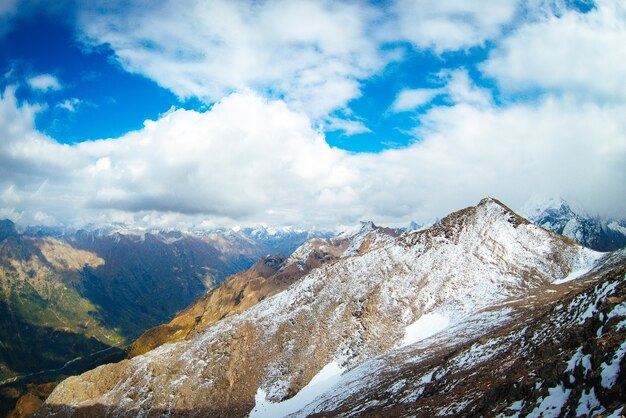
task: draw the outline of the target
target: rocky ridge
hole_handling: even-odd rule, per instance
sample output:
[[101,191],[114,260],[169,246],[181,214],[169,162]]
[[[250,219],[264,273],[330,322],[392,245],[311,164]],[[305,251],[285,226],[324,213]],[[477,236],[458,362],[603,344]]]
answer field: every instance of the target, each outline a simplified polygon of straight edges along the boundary
[[63,416],[98,414],[113,416],[135,416],[139,414],[171,414],[183,416],[246,416],[260,399],[277,402],[295,395],[324,367],[334,362],[342,369],[351,369],[396,349],[404,343],[406,327],[427,315],[439,314],[452,322],[489,306],[549,285],[591,265],[600,255],[569,240],[531,224],[494,199],[484,199],[479,205],[452,214],[426,230],[407,233],[392,239],[386,238],[361,253],[322,265],[305,275],[284,291],[263,300],[249,309],[211,324],[195,328],[183,340],[164,345],[143,355],[115,364],[104,366],[62,382],[48,399],[42,413]]
[[363,223],[360,230],[353,234],[342,234],[335,238],[314,238],[309,240],[293,252],[288,258],[281,255],[264,257],[252,266],[249,270],[233,275],[178,314],[169,323],[155,327],[147,331],[128,348],[130,358],[140,355],[165,343],[184,339],[191,331],[248,309],[264,299],[280,292],[314,269],[350,254],[364,253],[399,234],[397,230],[379,227],[371,223]]
[[618,417],[625,412],[626,388],[624,377],[626,373],[626,250],[600,259],[594,269],[577,279],[533,290],[522,297],[496,304],[463,318],[451,327],[427,339],[368,361],[344,374],[338,382],[313,402],[289,417],[380,416],[393,417],[472,416],[515,417],[596,416],[603,414]]

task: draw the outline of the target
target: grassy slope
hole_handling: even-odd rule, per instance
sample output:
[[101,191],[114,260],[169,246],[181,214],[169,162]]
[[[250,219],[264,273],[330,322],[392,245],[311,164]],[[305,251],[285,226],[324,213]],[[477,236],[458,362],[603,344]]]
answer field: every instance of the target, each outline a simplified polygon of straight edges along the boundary
[[[54,369],[77,357],[112,346],[118,346],[125,341],[118,332],[103,325],[99,308],[83,297],[73,288],[73,283],[80,279],[82,265],[95,264],[93,255],[79,252],[64,244],[20,237],[9,237],[0,243],[0,381],[16,375],[26,374],[45,369]],[[44,255],[43,244],[55,246],[55,257]]]

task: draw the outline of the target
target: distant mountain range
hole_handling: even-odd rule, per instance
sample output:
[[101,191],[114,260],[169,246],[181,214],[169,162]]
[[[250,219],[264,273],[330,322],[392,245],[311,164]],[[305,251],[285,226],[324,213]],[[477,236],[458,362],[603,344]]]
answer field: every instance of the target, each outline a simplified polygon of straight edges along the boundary
[[530,220],[543,227],[557,233],[565,236],[590,248],[600,251],[612,251],[626,246],[626,219],[606,219],[586,214],[582,211],[575,211],[564,199],[550,199],[527,204],[522,210],[522,214]]
[[[218,231],[196,234],[168,231],[139,232],[111,228],[73,231],[56,228],[32,227],[19,233],[12,221],[4,220],[0,222],[0,364],[0,383],[15,376],[33,374],[45,369],[57,370],[69,361],[111,347],[123,347],[149,328],[167,322],[178,312],[230,275],[248,268],[262,256],[279,252],[290,253],[304,242],[314,236],[327,234],[285,228],[278,230],[262,228]],[[76,371],[65,369],[65,373]]]
[[266,257],[246,272],[231,277],[181,313],[171,323],[146,333],[134,344],[131,359],[104,366],[63,381],[48,398],[40,414],[58,416],[223,416],[233,417],[336,416],[587,416],[602,413],[618,415],[625,405],[626,341],[626,250],[601,254],[529,222],[495,199],[484,199],[476,206],[457,211],[428,228],[403,234],[365,223],[359,231],[332,239],[309,240],[290,257]]

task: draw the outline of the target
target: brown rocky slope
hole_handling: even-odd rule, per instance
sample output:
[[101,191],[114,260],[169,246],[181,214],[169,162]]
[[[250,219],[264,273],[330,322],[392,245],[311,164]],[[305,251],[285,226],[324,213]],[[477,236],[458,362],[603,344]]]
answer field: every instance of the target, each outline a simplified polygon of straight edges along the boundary
[[343,368],[352,369],[374,358],[397,350],[405,336],[405,327],[426,315],[445,315],[453,322],[512,297],[518,298],[566,277],[575,270],[590,266],[599,254],[531,224],[494,199],[484,199],[479,205],[454,213],[427,230],[406,234],[394,239],[376,239],[366,252],[352,255],[314,269],[285,290],[260,302],[248,310],[193,330],[182,340],[164,345],[143,355],[114,364],[104,366],[62,382],[48,399],[41,413],[59,416],[89,416],[94,414],[112,416],[158,416],[162,414],[181,416],[245,416],[251,411],[259,394],[266,394],[269,401],[279,401],[295,395],[326,365],[334,362]]
[[280,255],[264,257],[248,270],[229,277],[217,287],[206,294],[180,313],[171,322],[150,329],[128,347],[128,357],[131,358],[149,351],[167,342],[182,340],[194,329],[208,325],[224,318],[243,311],[253,306],[262,300],[280,292],[314,269],[328,263],[335,262],[348,250],[360,255],[379,245],[384,239],[399,236],[399,230],[379,227],[371,223],[363,223],[361,229],[354,234],[343,234],[334,238],[314,238],[308,241],[299,248],[288,258]]

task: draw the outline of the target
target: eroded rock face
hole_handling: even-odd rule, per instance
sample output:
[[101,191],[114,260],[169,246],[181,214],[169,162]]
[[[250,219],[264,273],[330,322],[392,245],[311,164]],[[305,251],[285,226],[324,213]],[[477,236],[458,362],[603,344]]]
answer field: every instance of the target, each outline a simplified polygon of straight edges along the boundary
[[181,341],[164,345],[141,356],[116,364],[104,366],[62,382],[48,399],[42,413],[60,416],[78,416],[95,412],[113,416],[157,415],[163,413],[187,416],[244,416],[253,408],[255,392],[261,387],[273,402],[295,395],[324,366],[334,360],[349,369],[390,351],[402,341],[405,327],[427,312],[446,312],[452,317],[463,316],[511,297],[544,287],[595,260],[599,254],[527,222],[493,199],[484,199],[478,206],[454,213],[429,229],[392,238],[369,240],[365,252],[322,265],[305,275],[287,289],[236,315],[228,316],[212,324],[195,328]]

